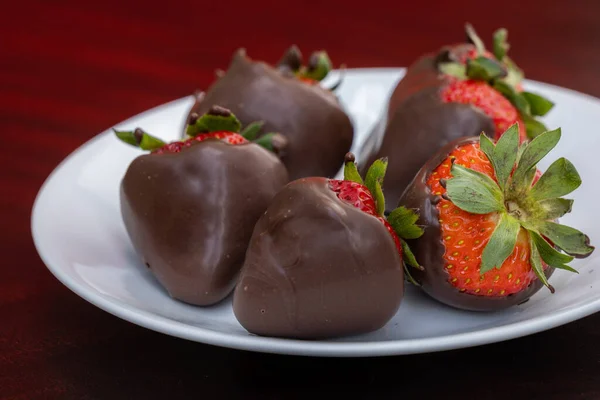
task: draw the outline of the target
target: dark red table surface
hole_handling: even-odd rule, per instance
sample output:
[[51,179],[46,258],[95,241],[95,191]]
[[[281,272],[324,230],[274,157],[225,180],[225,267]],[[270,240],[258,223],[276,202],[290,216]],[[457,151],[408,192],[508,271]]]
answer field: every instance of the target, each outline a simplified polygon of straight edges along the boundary
[[130,324],[95,308],[66,289],[49,273],[34,250],[29,223],[32,204],[39,187],[55,166],[79,145],[127,117],[210,85],[215,68],[226,68],[233,50],[244,45],[252,57],[274,62],[291,42],[299,44],[306,52],[326,47],[335,62],[344,62],[350,67],[405,66],[421,53],[463,39],[462,24],[469,19],[487,39],[495,28],[505,26],[510,32],[512,57],[526,70],[528,77],[600,96],[600,1],[488,1],[368,2],[299,0],[294,2],[238,1],[169,1],[154,5],[114,0],[88,2],[59,0],[44,2],[13,1],[3,5],[0,14],[0,240],[0,399],[8,399],[261,398],[275,399],[306,398],[320,393],[349,394],[362,398],[486,398],[600,399],[600,314],[540,334],[482,347],[424,355],[361,359],[326,359],[265,355],[219,348],[173,338]]

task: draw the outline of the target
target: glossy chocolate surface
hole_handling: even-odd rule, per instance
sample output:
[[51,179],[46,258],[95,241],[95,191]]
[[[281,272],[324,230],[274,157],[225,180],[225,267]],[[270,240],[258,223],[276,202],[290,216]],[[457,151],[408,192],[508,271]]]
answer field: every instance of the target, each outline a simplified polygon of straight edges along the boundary
[[470,49],[470,45],[459,45],[452,47],[445,47],[437,54],[428,54],[417,61],[408,69],[404,78],[399,82],[390,99],[386,117],[374,130],[372,141],[380,140],[382,144],[371,144],[376,150],[370,157],[359,161],[363,174],[376,158],[388,157],[389,162],[384,185],[386,200],[386,207],[389,211],[394,208],[405,189],[425,162],[444,145],[460,137],[475,136],[484,131],[488,136],[494,136],[495,128],[492,119],[476,108],[468,104],[445,103],[441,100],[440,92],[449,81],[437,68],[437,62],[441,59],[456,59],[463,53]]
[[330,92],[316,85],[309,85],[262,62],[250,60],[241,49],[234,56],[228,71],[211,86],[204,94],[199,96],[191,111],[201,115],[214,105],[219,105],[229,109],[238,117],[244,126],[252,122],[261,120],[265,122],[262,132],[278,132],[288,137],[289,145],[281,158],[289,173],[291,180],[303,177],[314,176],[332,177],[338,172],[343,163],[344,156],[351,148],[353,137],[353,127],[349,118],[341,108],[336,97]]
[[[425,164],[401,198],[400,205],[418,210],[420,215],[417,224],[424,226],[424,233],[422,237],[408,242],[418,261],[424,267],[423,271],[412,269],[412,276],[422,285],[422,289],[432,297],[441,302],[457,308],[475,311],[491,311],[506,308],[520,303],[526,300],[544,286],[537,278],[526,289],[518,293],[504,297],[488,297],[462,293],[449,282],[449,275],[445,269],[445,263],[443,258],[445,251],[441,234],[441,228],[439,222],[439,213],[436,206],[439,196],[433,195],[427,184],[427,180],[432,172],[441,164],[456,147],[466,143],[479,142],[477,137],[458,139],[446,145]],[[550,278],[554,268],[548,267],[545,273]]]
[[237,319],[248,331],[259,335],[308,339],[335,337],[363,333],[381,328],[396,312],[403,296],[404,274],[399,255],[392,238],[379,220],[339,200],[324,178],[307,178],[292,182],[279,192],[256,226],[247,252],[246,259],[234,296],[233,307]]
[[127,231],[139,256],[173,298],[197,305],[211,305],[221,300],[231,292],[243,262],[245,252],[255,224],[279,189],[287,182],[288,176],[281,162],[271,153],[256,144],[231,145],[211,139],[196,144],[175,154],[143,155],[136,158],[130,165],[121,183],[121,210]]

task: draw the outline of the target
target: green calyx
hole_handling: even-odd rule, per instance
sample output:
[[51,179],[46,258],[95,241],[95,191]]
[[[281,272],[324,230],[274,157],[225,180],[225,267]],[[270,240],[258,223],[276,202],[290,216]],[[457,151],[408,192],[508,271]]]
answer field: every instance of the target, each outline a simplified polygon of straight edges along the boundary
[[[238,133],[248,141],[257,144],[281,157],[287,146],[288,142],[287,138],[278,133],[268,133],[260,134],[264,124],[263,120],[250,123],[242,131],[240,122],[231,111],[219,106],[213,106],[208,112],[201,116],[192,113],[186,131],[188,138],[192,138],[204,133],[223,132],[229,132]],[[121,141],[144,150],[153,151],[165,146],[165,142],[145,132],[141,128],[137,128],[133,131],[122,131],[114,130],[115,134]]]
[[200,134],[223,131],[239,133],[241,128],[241,123],[231,111],[222,107],[214,105],[210,108],[208,112],[199,117],[196,113],[191,115],[186,128],[186,134],[191,137],[194,137]]
[[445,74],[463,80],[467,79],[487,82],[511,102],[518,111],[524,123],[529,140],[548,130],[536,117],[545,115],[553,108],[554,103],[540,95],[519,90],[524,76],[523,71],[506,55],[510,47],[507,41],[508,33],[504,28],[498,29],[493,35],[493,57],[487,54],[484,44],[471,25],[467,24],[465,28],[468,40],[476,47],[478,55],[476,58],[467,60],[466,64],[451,61],[438,64],[439,71]]
[[332,64],[330,59],[328,55],[325,51],[317,51],[312,54],[309,58],[308,64],[300,68],[298,75],[301,77],[315,80],[320,81],[324,79],[332,69]]
[[332,63],[327,53],[323,50],[313,52],[310,56],[306,65],[303,65],[303,58],[299,49],[296,45],[292,45],[285,53],[277,65],[278,68],[283,70],[290,71],[299,78],[309,79],[317,81],[322,81],[332,69]]
[[352,153],[348,153],[345,158],[344,171],[344,180],[354,182],[365,186],[371,194],[375,202],[377,215],[387,221],[395,232],[399,240],[402,251],[403,264],[406,274],[408,280],[414,284],[418,285],[410,273],[408,266],[419,269],[424,269],[419,264],[406,241],[407,240],[419,238],[424,233],[423,228],[417,225],[419,215],[413,210],[408,209],[404,207],[399,207],[392,211],[387,217],[384,215],[385,207],[385,201],[382,186],[388,163],[387,158],[382,158],[375,161],[368,169],[364,179],[360,176],[355,163],[355,158]]
[[482,274],[494,268],[499,268],[514,250],[519,233],[524,229],[528,236],[531,247],[530,261],[532,268],[540,280],[553,291],[547,281],[542,268],[542,261],[552,267],[577,272],[567,264],[575,257],[588,257],[594,250],[585,234],[573,228],[559,224],[554,221],[572,210],[573,200],[561,198],[579,187],[582,182],[574,166],[564,158],[557,159],[537,181],[533,180],[537,171],[537,163],[553,149],[560,139],[561,129],[541,133],[531,141],[519,145],[518,125],[514,124],[501,137],[495,145],[484,133],[480,137],[480,147],[492,164],[496,179],[455,163],[451,168],[452,178],[446,182],[447,197],[458,207],[465,211],[476,214],[497,213],[498,223],[482,253],[480,270]]
[[135,147],[148,151],[152,151],[158,149],[162,147],[167,143],[147,133],[139,128],[134,129],[136,130],[130,131],[120,131],[113,129],[116,136],[122,141]]

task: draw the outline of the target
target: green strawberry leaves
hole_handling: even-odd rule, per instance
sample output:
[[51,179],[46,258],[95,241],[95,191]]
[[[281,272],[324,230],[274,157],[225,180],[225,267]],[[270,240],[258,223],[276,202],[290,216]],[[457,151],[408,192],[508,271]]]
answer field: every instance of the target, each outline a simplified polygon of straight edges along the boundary
[[350,181],[364,185],[363,180],[358,171],[355,162],[355,156],[351,153],[347,153],[345,157],[344,172],[344,180]]
[[537,226],[539,232],[553,242],[558,247],[568,254],[578,257],[587,257],[593,252],[595,248],[589,244],[589,237],[578,230],[568,226],[549,221],[541,221]]
[[480,148],[486,155],[491,162],[494,169],[500,190],[504,190],[508,179],[513,169],[517,158],[519,147],[519,132],[517,124],[513,124],[500,138],[496,145],[485,135],[481,133],[480,140]]
[[402,260],[407,279],[417,286],[418,284],[411,275],[408,267],[422,269],[411,250],[406,241],[410,239],[416,239],[422,236],[424,232],[422,227],[418,226],[417,223],[419,216],[415,210],[408,209],[404,207],[399,207],[395,209],[386,217],[384,216],[385,206],[385,200],[382,188],[384,178],[387,168],[388,163],[387,158],[382,158],[375,161],[369,168],[366,173],[364,182],[358,171],[355,162],[355,156],[351,153],[347,153],[345,157],[344,172],[344,180],[354,182],[365,186],[371,194],[375,202],[377,214],[379,218],[387,220],[387,223],[391,226],[399,240],[402,254]]
[[532,268],[540,280],[553,291],[545,276],[543,264],[572,272],[578,272],[568,265],[576,257],[588,257],[594,250],[587,236],[576,229],[553,222],[572,210],[573,200],[561,198],[581,186],[581,179],[574,165],[564,158],[557,159],[535,183],[533,182],[537,169],[537,163],[556,146],[561,136],[561,129],[543,132],[530,142],[526,142],[519,146],[518,128],[516,124],[508,129],[495,144],[484,135],[480,135],[480,148],[492,164],[497,182],[488,176],[455,163],[451,168],[452,177],[446,181],[446,196],[460,209],[475,214],[496,213],[497,225],[482,252],[480,270],[482,274],[495,268],[500,268],[514,250],[520,233],[525,230],[531,247],[530,262]]
[[573,164],[564,158],[560,158],[550,165],[550,166],[535,184],[530,192],[531,198],[537,201],[557,198],[569,194],[580,186],[582,182],[578,173]]
[[241,124],[235,115],[229,110],[215,105],[210,108],[208,112],[190,122],[186,128],[186,132],[188,136],[194,137],[202,133],[208,133],[222,131],[232,132],[236,133],[240,132]]
[[561,253],[558,251],[543,238],[540,234],[533,230],[528,230],[529,235],[537,248],[542,259],[545,263],[555,268],[567,270],[571,272],[578,273],[576,270],[566,265],[574,259],[574,257]]
[[466,75],[468,78],[476,80],[491,81],[497,79],[507,77],[507,70],[500,62],[483,56],[480,56],[476,58],[467,60],[466,67]]
[[521,94],[526,100],[530,107],[530,111],[532,116],[543,116],[547,114],[553,107],[554,103],[547,99],[537,94],[525,91],[521,93]]
[[541,134],[548,130],[546,126],[542,123],[534,118],[526,115],[522,115],[522,119],[524,123],[526,129],[527,135],[529,139],[534,139]]
[[514,107],[518,110],[521,115],[530,115],[530,105],[527,100],[515,87],[504,81],[497,80],[492,83],[492,86],[513,104]]
[[539,280],[554,294],[555,290],[553,286],[549,284],[549,283],[543,269],[540,253],[534,241],[530,236],[529,240],[530,252],[530,263],[534,272]]
[[394,210],[388,215],[387,219],[390,224],[399,237],[406,239],[416,239],[423,235],[423,228],[415,224],[419,217],[417,213],[402,206],[400,206]]
[[571,212],[573,203],[574,201],[570,199],[556,198],[551,199],[543,200],[538,203],[539,207],[542,212],[540,215],[541,219],[546,220],[554,220],[560,218],[566,214]]
[[374,197],[378,214],[383,215],[385,208],[385,199],[383,194],[382,185],[387,168],[388,162],[387,158],[383,158],[377,160],[371,165],[366,174],[365,181],[365,185]]
[[286,137],[278,133],[271,133],[262,134],[263,135],[256,139],[252,140],[252,142],[274,153],[279,156],[284,152],[288,142]]
[[143,150],[150,151],[163,147],[167,143],[145,132],[141,128],[137,128],[133,131],[120,131],[113,129],[116,136],[122,141],[126,143],[139,148]]
[[502,28],[493,33],[493,46],[492,50],[493,56],[487,55],[484,43],[469,23],[465,27],[468,41],[472,43],[476,48],[478,56],[473,59],[468,59],[465,64],[453,61],[438,62],[437,68],[442,73],[462,80],[467,79],[485,81],[504,96],[518,111],[525,125],[528,138],[532,139],[548,129],[542,124],[534,118],[545,115],[553,108],[554,103],[540,95],[522,90],[521,83],[524,77],[523,71],[508,57],[507,53],[510,47],[507,41],[508,33],[506,29]]
[[252,141],[256,139],[262,128],[264,124],[264,121],[256,121],[249,124],[242,130],[241,135],[246,139],[250,141]]
[[301,67],[298,74],[300,77],[312,79],[319,81],[323,80],[328,74],[332,68],[332,64],[330,59],[328,55],[325,51],[317,51],[312,54],[309,58],[308,65]]
[[528,177],[528,173],[531,173],[531,169],[535,173],[535,167],[540,160],[544,157],[556,146],[560,139],[561,135],[561,129],[559,128],[554,130],[545,132],[539,135],[528,144],[523,149],[512,180],[513,190],[518,193],[524,193],[529,189],[531,181]]
[[455,62],[445,62],[438,64],[438,68],[440,72],[446,75],[452,76],[462,80],[468,79],[466,72],[465,66],[459,63]]
[[510,255],[513,251],[516,244],[518,234],[521,227],[518,220],[505,213],[502,213],[496,227],[482,253],[480,272],[482,274],[494,268],[500,268],[504,262]]
[[460,165],[454,164],[451,169],[451,172],[454,177],[447,182],[447,194],[451,201],[460,208],[468,212],[476,214],[484,214],[504,210],[503,197],[502,192],[494,180],[484,174]]
[[[303,65],[303,59],[301,51],[296,45],[292,45],[284,54],[277,64],[278,69],[288,71],[300,78],[313,79],[311,80],[321,81],[326,77],[333,68],[332,63],[327,53],[323,50],[313,52],[309,58],[307,65]],[[335,86],[337,87],[341,83],[341,79]],[[336,89],[334,87],[327,89],[332,91]]]
[[[221,131],[237,133],[240,132],[241,126],[240,122],[231,111],[219,106],[213,106],[206,114],[199,116],[196,114],[191,114],[190,120],[186,130],[187,135],[191,137],[195,137],[202,133],[221,132]],[[240,134],[247,140],[259,145],[268,150],[280,155],[287,145],[287,139],[279,133],[268,133],[258,137],[264,123],[263,121],[257,121],[249,124]],[[133,146],[138,147],[143,150],[151,151],[156,150],[166,145],[164,141],[150,135],[139,128],[132,131],[120,131],[113,129],[117,137],[124,142]]]
[[507,29],[501,28],[494,32],[493,37],[493,53],[497,60],[502,61],[507,53],[510,47],[507,41],[508,33]]

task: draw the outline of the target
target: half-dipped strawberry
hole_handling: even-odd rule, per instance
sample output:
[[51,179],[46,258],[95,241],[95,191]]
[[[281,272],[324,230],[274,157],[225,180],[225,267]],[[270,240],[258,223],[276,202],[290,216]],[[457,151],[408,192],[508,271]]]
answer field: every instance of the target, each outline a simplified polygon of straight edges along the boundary
[[418,170],[436,151],[449,142],[461,137],[476,136],[483,132],[496,139],[510,126],[517,123],[520,131],[521,141],[532,138],[547,129],[534,117],[545,114],[553,107],[552,103],[538,95],[522,91],[521,82],[524,74],[506,54],[508,48],[506,30],[500,29],[494,35],[493,52],[487,51],[471,26],[467,24],[467,34],[469,42],[441,48],[437,53],[426,54],[412,65],[397,86],[389,102],[386,116],[376,128],[363,152],[373,154],[364,160],[366,166],[375,159],[386,156],[391,159],[385,188],[388,207],[393,207]]
[[[132,132],[116,132],[117,136],[126,142],[152,152],[135,158],[129,166],[121,183],[120,195],[122,216],[129,236],[138,255],[173,298],[197,305],[211,305],[221,300],[231,292],[243,262],[247,245],[256,222],[274,196],[288,180],[285,167],[273,153],[247,139],[239,133],[240,123],[228,110],[215,107],[197,121],[198,131],[188,140],[166,144],[138,129]],[[272,134],[263,136],[263,144],[270,148],[280,137]],[[247,133],[257,128],[251,126]]]
[[403,297],[404,283],[404,263],[419,268],[404,239],[417,237],[423,233],[414,223],[417,217],[412,211],[399,207],[386,219],[383,214],[384,201],[381,186],[387,160],[377,160],[369,170],[364,183],[356,169],[353,156],[349,153],[345,167],[345,180],[333,180],[317,177],[304,178],[289,183],[276,196],[255,227],[240,278],[234,294],[233,310],[238,320],[248,331],[259,335],[309,339],[333,337],[369,332],[380,328],[388,322],[396,312]]
[[286,137],[289,142],[285,152],[279,156],[287,169],[291,180],[309,176],[321,176],[332,177],[338,172],[343,164],[344,156],[350,149],[353,141],[353,126],[336,97],[331,91],[318,84],[330,71],[331,63],[324,50],[313,53],[305,66],[300,51],[293,45],[275,67],[264,62],[251,60],[241,48],[236,52],[228,69],[203,93],[198,93],[189,117],[192,121],[186,127],[186,135],[193,129],[193,121],[215,104],[229,108],[245,125],[255,121],[263,121],[265,131],[279,132]]
[[400,200],[401,205],[418,210],[420,217],[418,222],[424,229],[424,235],[410,245],[424,268],[414,272],[414,278],[430,296],[456,308],[485,311],[505,308],[525,301],[545,285],[554,292],[547,279],[556,268],[577,272],[568,265],[575,257],[587,257],[594,251],[586,235],[573,228],[557,223],[558,218],[571,211],[573,201],[562,197],[572,192],[582,183],[575,168],[567,159],[559,158],[539,177],[536,165],[560,140],[560,129],[543,133],[519,146],[518,127],[514,124],[495,144],[483,134],[478,138],[461,138],[445,146],[423,166]]

